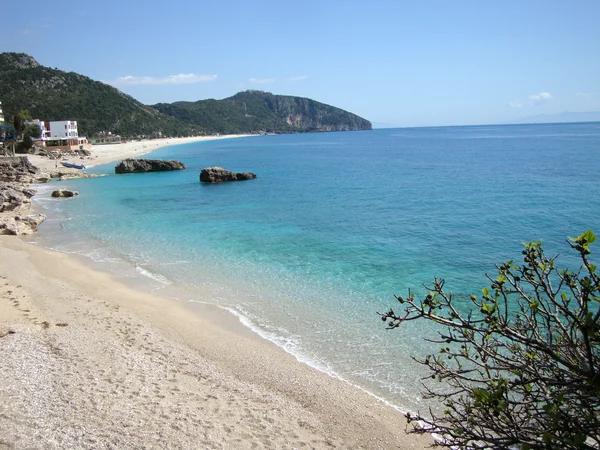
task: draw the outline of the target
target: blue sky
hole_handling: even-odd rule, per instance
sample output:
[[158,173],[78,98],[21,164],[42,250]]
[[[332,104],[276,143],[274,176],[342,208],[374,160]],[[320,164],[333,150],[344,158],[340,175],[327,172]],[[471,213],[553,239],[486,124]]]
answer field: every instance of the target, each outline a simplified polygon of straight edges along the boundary
[[3,6],[0,51],[27,52],[43,65],[75,72],[112,84],[145,104],[212,98],[222,99],[247,88],[307,97],[354,112],[376,123],[394,126],[422,126],[502,123],[533,115],[600,110],[600,0],[501,0],[325,1],[152,1],[58,1],[41,4],[10,2]]

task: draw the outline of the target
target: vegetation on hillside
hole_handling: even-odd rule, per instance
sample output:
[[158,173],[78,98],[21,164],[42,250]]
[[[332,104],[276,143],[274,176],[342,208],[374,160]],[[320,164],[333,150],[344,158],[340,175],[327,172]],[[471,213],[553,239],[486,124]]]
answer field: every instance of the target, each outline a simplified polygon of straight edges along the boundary
[[161,103],[152,106],[159,111],[184,121],[208,134],[221,133],[288,133],[326,131],[371,130],[371,122],[338,108],[305,98],[272,94],[267,92],[251,90],[242,92],[222,100],[211,99],[194,102],[177,102],[170,104]]
[[17,111],[28,110],[34,118],[47,121],[60,120],[77,120],[80,134],[90,137],[102,132],[131,136],[145,135],[182,136],[203,134],[268,133],[288,133],[318,131],[334,131],[371,129],[370,122],[346,111],[305,98],[275,95],[259,91],[245,91],[223,100],[203,100],[196,102],[177,102],[170,104],[161,103],[153,106],[146,106],[111,86],[79,74],[41,66],[31,56],[21,53],[0,53],[0,97],[8,121]]
[[444,279],[435,279],[428,295],[421,299],[410,293],[407,297],[396,297],[403,311],[397,313],[391,309],[381,316],[391,330],[408,321],[427,320],[443,326],[437,339],[432,338],[440,347],[439,354],[427,356],[420,362],[429,368],[431,382],[426,387],[427,396],[441,400],[444,406],[443,414],[408,415],[409,420],[418,419],[416,432],[437,432],[443,439],[438,445],[449,448],[472,449],[598,449],[600,445],[600,278],[595,265],[589,261],[590,247],[597,237],[589,230],[575,238],[569,238],[569,244],[578,254],[582,265],[576,271],[560,270],[555,265],[556,258],[545,256],[540,242],[527,243],[523,251],[524,262],[521,266],[510,261],[497,265],[498,276],[489,278],[492,287],[483,289],[482,296],[471,295],[471,311],[463,313],[452,293],[444,289]]
[[76,73],[63,71],[42,66],[27,54],[4,53],[0,55],[0,97],[7,120],[20,110],[28,110],[33,117],[46,121],[61,120],[77,120],[80,134],[90,136],[104,131],[128,136],[144,134],[149,135],[160,131],[163,135],[187,135],[193,132],[189,126],[176,119],[162,114],[150,107],[146,106],[111,86]]

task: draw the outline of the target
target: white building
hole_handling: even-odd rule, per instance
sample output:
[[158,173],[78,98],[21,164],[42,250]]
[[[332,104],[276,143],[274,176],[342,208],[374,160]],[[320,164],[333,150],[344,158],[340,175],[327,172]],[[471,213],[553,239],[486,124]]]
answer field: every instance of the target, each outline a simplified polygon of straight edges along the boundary
[[56,147],[73,149],[84,148],[81,146],[87,146],[88,142],[86,138],[78,136],[77,121],[41,121],[37,119],[30,123],[38,125],[41,131],[41,135],[40,139],[45,147]]
[[67,139],[78,138],[77,121],[51,121],[49,122],[44,122],[44,139]]
[[0,100],[0,126],[4,125],[4,118],[2,108],[2,104]]

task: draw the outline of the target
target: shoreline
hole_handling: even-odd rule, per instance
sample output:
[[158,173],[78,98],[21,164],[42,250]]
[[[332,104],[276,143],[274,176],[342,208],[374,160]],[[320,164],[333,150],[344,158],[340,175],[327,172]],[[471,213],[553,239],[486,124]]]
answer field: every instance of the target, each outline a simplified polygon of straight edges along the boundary
[[116,281],[108,274],[94,271],[69,255],[51,251],[9,236],[1,236],[0,287],[0,350],[5,356],[0,373],[0,396],[4,410],[0,417],[0,443],[16,448],[37,447],[54,441],[56,448],[108,446],[133,447],[145,446],[250,448],[254,444],[261,448],[322,447],[343,448],[424,448],[431,442],[427,437],[405,434],[406,420],[402,414],[360,389],[301,363],[275,345],[254,335],[227,312],[208,306],[189,306],[154,295],[136,291]]
[[[5,405],[0,424],[0,449],[44,446],[48,448],[113,446],[124,447],[157,447],[264,448],[424,448],[432,443],[430,437],[405,434],[406,420],[400,412],[365,391],[308,366],[242,324],[235,315],[216,306],[185,303],[131,288],[77,258],[11,237],[0,236],[0,351],[8,357],[0,367],[0,408]],[[148,153],[162,146],[188,143],[166,138],[164,144],[139,150],[140,142],[105,152],[96,164]]]
[[[80,159],[72,158],[69,162],[83,163],[88,167],[104,164],[122,159],[138,157],[148,154],[158,149],[168,146],[185,144],[195,142],[218,140],[254,136],[252,135],[225,135],[221,136],[207,136],[195,137],[167,138],[138,141],[130,141],[125,143],[93,145],[91,151],[92,155],[88,157],[81,157]],[[44,172],[52,172],[56,170],[56,161],[47,157],[38,155],[27,155],[32,164]],[[76,168],[71,170],[76,173],[79,172]]]

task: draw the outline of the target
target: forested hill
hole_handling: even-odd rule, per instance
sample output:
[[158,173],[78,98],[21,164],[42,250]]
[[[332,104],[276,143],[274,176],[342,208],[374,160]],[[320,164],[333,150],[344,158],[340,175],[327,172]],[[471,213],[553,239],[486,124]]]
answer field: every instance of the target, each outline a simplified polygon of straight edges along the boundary
[[276,95],[259,91],[246,91],[222,100],[206,100],[147,106],[109,85],[76,73],[45,67],[37,63],[33,57],[23,53],[0,53],[0,93],[5,119],[10,122],[17,111],[28,110],[34,118],[45,120],[77,120],[80,133],[91,137],[102,131],[126,136],[149,135],[160,133],[167,136],[181,136],[202,134],[265,133],[294,133],[298,132],[360,130],[371,129],[370,122],[346,111],[305,98]]
[[160,112],[172,116],[208,133],[251,133],[255,132],[278,133],[288,133],[326,131],[368,130],[373,129],[370,122],[352,113],[306,98],[278,95],[260,91],[248,90],[222,100],[211,99],[194,102],[177,102],[169,104],[161,103],[152,106]]
[[155,132],[161,132],[166,135],[188,135],[191,130],[190,126],[141,103],[111,86],[76,73],[63,71],[39,65],[32,56],[21,53],[0,53],[0,96],[6,121],[10,121],[15,112],[22,110],[28,110],[34,118],[45,120],[77,120],[80,134],[90,136],[102,131],[125,135],[151,134]]

